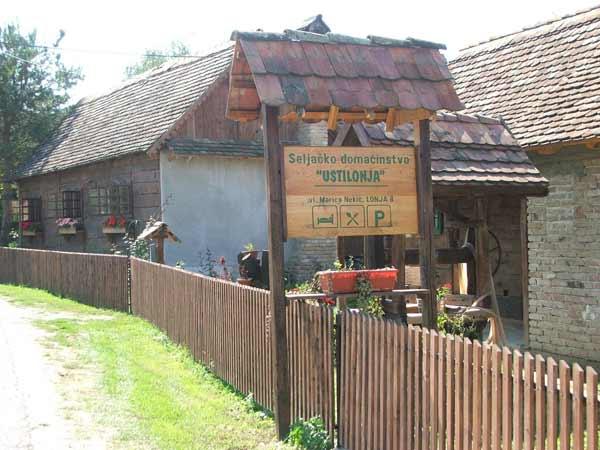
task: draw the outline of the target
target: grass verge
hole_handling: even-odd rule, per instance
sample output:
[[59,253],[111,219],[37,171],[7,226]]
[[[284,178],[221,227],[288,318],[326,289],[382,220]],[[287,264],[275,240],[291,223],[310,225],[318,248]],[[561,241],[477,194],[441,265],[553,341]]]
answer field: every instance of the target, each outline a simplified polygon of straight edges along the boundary
[[[135,430],[121,430],[119,440],[125,434],[135,434],[140,441],[152,444],[147,446],[168,449],[227,449],[284,448],[283,444],[276,442],[273,421],[199,364],[193,361],[188,351],[174,344],[158,329],[141,319],[126,314],[93,308],[39,290],[0,284],[0,295],[17,305],[36,308],[43,312],[35,324],[49,331],[52,340],[61,346],[76,350],[86,362],[99,370],[101,382],[99,387],[110,401],[120,405],[135,419]],[[110,404],[105,409],[111,411]]]

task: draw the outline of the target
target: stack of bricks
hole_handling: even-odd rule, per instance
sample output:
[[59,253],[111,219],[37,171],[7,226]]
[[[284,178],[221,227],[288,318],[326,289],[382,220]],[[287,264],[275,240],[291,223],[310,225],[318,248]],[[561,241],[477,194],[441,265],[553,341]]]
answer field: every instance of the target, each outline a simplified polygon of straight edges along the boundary
[[600,364],[600,157],[593,160],[589,150],[579,151],[571,149],[535,161],[541,171],[550,181],[550,192],[547,198],[528,199],[529,266],[529,323],[530,347],[535,350],[569,357],[596,365]]

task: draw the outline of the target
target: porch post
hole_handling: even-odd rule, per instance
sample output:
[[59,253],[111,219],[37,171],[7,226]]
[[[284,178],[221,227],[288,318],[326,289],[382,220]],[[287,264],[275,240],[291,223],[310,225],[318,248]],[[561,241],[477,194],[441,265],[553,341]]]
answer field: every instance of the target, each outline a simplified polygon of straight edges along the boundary
[[430,130],[429,119],[415,121],[414,132],[414,138],[416,149],[418,211],[419,225],[419,256],[421,287],[429,290],[429,294],[423,301],[422,309],[423,317],[423,326],[430,329],[435,329],[437,319],[435,277],[435,264],[433,242],[433,197],[431,175]]
[[282,172],[282,150],[279,137],[278,108],[262,104],[262,113],[268,218],[269,281],[270,295],[271,329],[274,393],[274,411],[278,437],[281,441],[287,436],[290,425],[290,387],[288,365],[286,324],[286,304],[284,282],[284,222]]

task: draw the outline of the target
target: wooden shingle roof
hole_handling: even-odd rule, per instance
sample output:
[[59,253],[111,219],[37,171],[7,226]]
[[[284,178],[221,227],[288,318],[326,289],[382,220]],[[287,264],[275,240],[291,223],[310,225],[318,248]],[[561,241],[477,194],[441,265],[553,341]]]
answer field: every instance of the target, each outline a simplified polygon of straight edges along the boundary
[[[499,120],[478,116],[448,113],[438,113],[435,120],[431,122],[431,141],[432,181],[435,186],[475,188],[487,187],[500,188],[514,188],[513,192],[520,195],[546,195],[549,183],[532,163],[524,150]],[[385,132],[385,124],[370,124],[362,123],[353,125],[353,129],[362,145],[375,146],[399,145],[399,146],[413,145],[413,126],[410,122],[397,127],[391,132]],[[343,134],[337,144],[343,142]]]
[[229,118],[236,120],[253,120],[259,116],[260,105],[293,107],[312,112],[328,112],[333,105],[341,112],[361,112],[384,113],[391,109],[406,111],[424,111],[432,113],[440,109],[455,110],[464,108],[453,87],[452,78],[443,55],[439,51],[444,45],[409,38],[400,40],[371,36],[365,39],[329,33],[320,34],[287,29],[283,34],[256,32],[234,32],[232,36],[236,46],[231,72],[227,113]]
[[521,145],[530,147],[600,138],[600,6],[591,9],[555,20],[465,49],[449,64],[458,94],[467,107],[466,112],[477,112],[488,115],[502,116]]
[[100,97],[80,102],[52,135],[40,146],[29,160],[19,168],[16,178],[23,178],[57,171],[146,151],[170,129],[173,125],[207,90],[220,76],[226,76],[231,62],[233,47],[227,48],[184,64],[166,65],[132,80],[120,88]]

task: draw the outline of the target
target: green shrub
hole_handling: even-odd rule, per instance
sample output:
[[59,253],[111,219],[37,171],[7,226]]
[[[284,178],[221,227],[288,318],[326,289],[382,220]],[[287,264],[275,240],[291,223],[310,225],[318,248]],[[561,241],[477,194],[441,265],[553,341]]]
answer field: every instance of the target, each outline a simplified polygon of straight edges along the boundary
[[449,334],[462,336],[471,339],[480,339],[480,331],[474,321],[461,315],[449,315],[445,313],[440,313],[437,317],[437,326],[439,331]]
[[308,420],[300,419],[292,425],[291,430],[286,441],[289,444],[300,449],[313,450],[331,450],[333,447],[328,434],[325,428],[323,420],[319,417],[314,417]]

